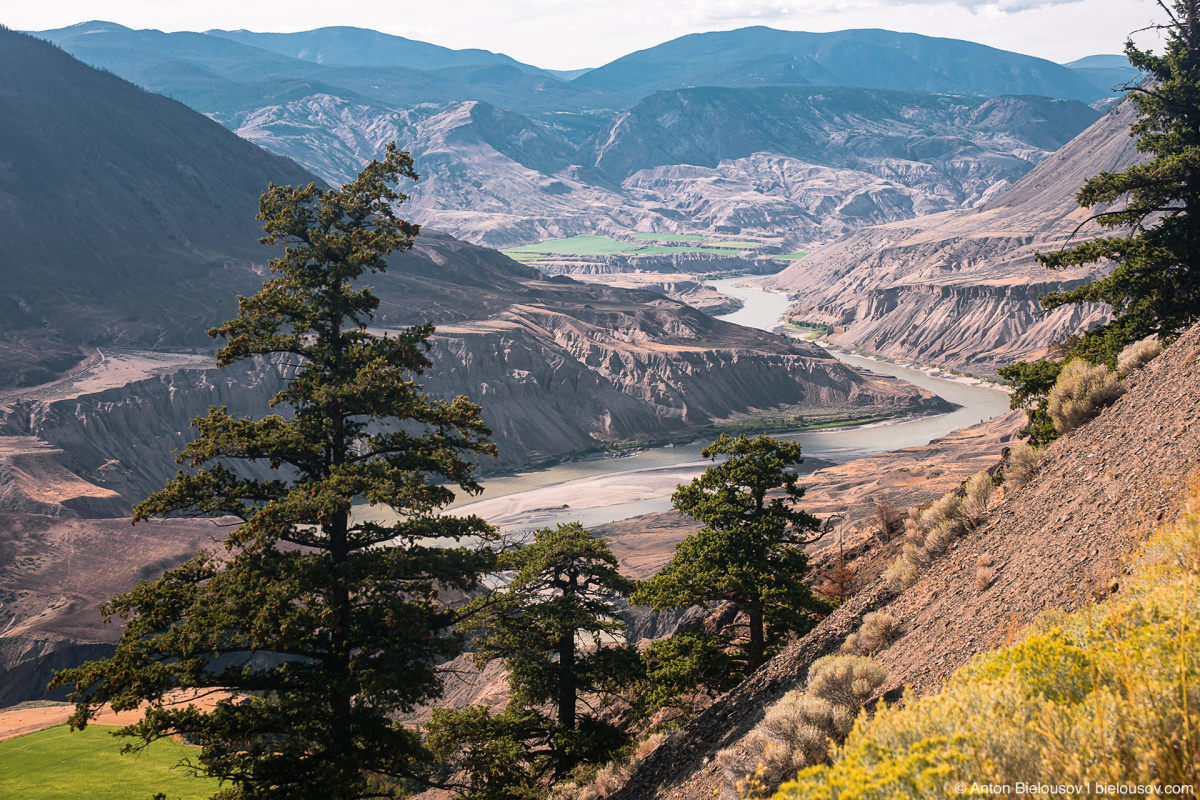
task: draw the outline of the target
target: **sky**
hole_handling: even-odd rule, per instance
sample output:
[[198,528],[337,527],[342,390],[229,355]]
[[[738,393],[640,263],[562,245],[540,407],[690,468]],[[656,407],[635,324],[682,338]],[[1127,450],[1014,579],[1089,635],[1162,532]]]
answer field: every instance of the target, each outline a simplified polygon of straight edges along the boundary
[[[472,47],[501,52],[539,67],[564,70],[598,66],[623,55],[687,34],[760,25],[788,30],[829,31],[853,28],[879,28],[969,40],[1062,63],[1096,53],[1120,53],[1128,34],[1164,18],[1153,0],[786,0],[414,0],[359,0],[335,4],[324,0],[206,0],[202,3],[173,0],[58,0],[52,3],[19,3],[11,0],[0,8],[0,23],[17,30],[45,30],[90,20],[104,20],[132,27],[173,31],[221,28],[263,31],[298,31],[337,25],[364,27],[458,49]],[[1155,44],[1153,33],[1136,37],[1143,46]]]

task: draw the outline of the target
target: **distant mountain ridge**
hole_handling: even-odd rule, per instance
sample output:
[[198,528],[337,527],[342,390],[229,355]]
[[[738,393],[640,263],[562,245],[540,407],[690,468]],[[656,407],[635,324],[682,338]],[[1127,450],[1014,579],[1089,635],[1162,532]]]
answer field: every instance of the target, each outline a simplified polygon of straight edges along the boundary
[[1116,89],[1136,81],[1141,73],[1130,64],[1126,56],[1113,54],[1099,54],[1075,60],[1064,65],[1104,91],[1111,93]]
[[[177,372],[124,370],[114,356],[136,351],[211,353],[214,345],[203,331],[236,313],[236,296],[259,290],[273,251],[258,244],[257,200],[268,183],[300,185],[318,180],[293,162],[270,154],[175,101],[152,95],[113,75],[90,68],[45,41],[0,30],[0,71],[14,80],[0,95],[0,243],[0,433],[59,441],[71,470],[109,470],[100,483],[140,497],[176,469],[171,453],[188,438],[188,421],[214,401],[252,414],[278,389],[281,367],[260,362],[223,372],[195,370],[195,357],[176,359],[194,367]],[[676,436],[732,415],[779,406],[879,406],[907,411],[941,407],[940,401],[894,382],[861,375],[814,346],[718,321],[658,294],[578,284],[566,278],[551,279],[498,253],[428,230],[419,235],[414,251],[393,254],[387,271],[369,278],[381,303],[373,324],[383,329],[434,321],[439,326],[432,368],[421,381],[442,396],[466,395],[484,404],[507,466],[583,452],[604,442]],[[89,355],[77,369],[93,390],[77,389],[73,378],[46,385]],[[13,389],[37,385],[34,397]],[[487,122],[503,134],[505,119]]]
[[[416,190],[413,204],[434,224],[477,243],[500,247],[581,233],[631,230],[787,236],[807,246],[863,226],[972,204],[1016,179],[1098,116],[1079,101],[1048,98],[1103,95],[1066,67],[965,42],[876,31],[807,34],[758,28],[686,37],[605,65],[568,82],[486,50],[457,51],[363,29],[329,28],[293,34],[218,31],[164,34],[95,21],[42,34],[87,61],[187,103],[260,146],[295,159],[332,183],[345,181],[393,139],[413,151],[425,180]],[[740,76],[733,87],[666,88],[637,100],[614,74],[657,75],[658,86],[723,79],[721,69]],[[871,69],[883,69],[894,89],[829,85],[867,82]],[[755,68],[742,63],[754,52]]]
[[[113,23],[98,21],[33,34],[59,45],[85,63],[109,70],[148,89],[170,96],[222,121],[260,107],[309,83],[315,89],[343,97],[360,97],[392,109],[410,108],[426,103],[446,104],[476,98],[525,112],[613,108],[626,101],[605,91],[579,88],[548,73],[487,51],[456,51],[412,41],[412,52],[399,36],[383,40],[387,46],[366,49],[379,55],[372,60],[397,63],[363,64],[322,63],[271,49],[302,53],[305,49],[303,41],[281,40],[270,34],[207,33],[135,30]],[[352,29],[359,40],[386,35]],[[334,53],[343,54],[349,50],[331,35]],[[488,60],[483,63],[470,63],[476,54]]]
[[455,67],[502,64],[535,74],[550,74],[545,71],[502,54],[480,49],[456,50],[420,41],[363,28],[335,26],[294,33],[255,32],[244,30],[208,30],[205,34],[231,40],[306,61],[352,66],[382,66],[403,67],[420,70],[434,70]]
[[107,68],[146,87],[180,99],[205,113],[230,116],[260,107],[259,97],[278,97],[289,83],[314,80],[346,99],[350,92],[391,108],[406,109],[425,103],[446,104],[478,99],[525,114],[539,115],[543,123],[554,126],[561,112],[614,113],[655,91],[705,86],[750,87],[770,85],[842,86],[984,96],[1035,95],[1092,102],[1111,95],[1088,77],[1051,62],[964,41],[877,30],[806,33],[758,27],[685,36],[620,58],[594,70],[547,71],[488,50],[457,50],[366,29],[340,27],[286,34],[215,30],[206,33],[137,31],[113,23],[96,21],[38,33],[90,64]]
[[1105,94],[1063,65],[966,41],[873,29],[817,33],[787,31],[758,26],[733,30],[688,35],[621,57],[574,80],[574,85],[611,91],[630,97],[642,97],[656,90],[703,86],[744,87],[777,84],[803,84],[978,95],[1029,94],[1093,102]]
[[[394,129],[403,147],[410,149],[426,178],[414,188],[412,207],[432,224],[475,242],[499,246],[583,233],[621,233],[632,229],[742,236],[788,237],[797,242],[822,242],[863,226],[973,205],[1014,182],[1101,115],[1079,102],[1015,96],[985,99],[844,88],[768,87],[757,89],[691,89],[653,94],[578,147],[516,114],[479,103],[468,103]],[[298,119],[307,110],[278,108],[274,122],[242,134],[308,163],[312,139],[297,140]]]

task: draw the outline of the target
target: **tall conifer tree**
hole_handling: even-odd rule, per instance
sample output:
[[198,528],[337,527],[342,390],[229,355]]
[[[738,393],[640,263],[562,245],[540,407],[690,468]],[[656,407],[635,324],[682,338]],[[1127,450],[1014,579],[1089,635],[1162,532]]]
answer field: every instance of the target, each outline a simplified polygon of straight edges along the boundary
[[[225,517],[240,521],[218,552],[202,552],[180,567],[111,600],[103,612],[128,620],[114,657],[66,671],[56,682],[76,687],[73,726],[82,728],[104,702],[121,711],[147,704],[143,720],[120,731],[138,738],[137,747],[178,732],[200,745],[199,769],[228,783],[220,796],[229,800],[333,800],[387,795],[370,776],[408,777],[420,769],[425,752],[418,736],[391,719],[441,692],[434,662],[457,653],[453,611],[438,600],[438,591],[469,592],[495,559],[486,547],[453,546],[460,538],[492,536],[482,519],[439,516],[437,511],[454,497],[451,485],[475,493],[471,457],[494,452],[477,407],[461,397],[447,403],[426,397],[413,379],[428,367],[430,324],[377,337],[366,330],[379,301],[359,279],[386,269],[386,255],[410,248],[419,227],[396,217],[393,207],[407,198],[393,187],[401,178],[417,179],[410,157],[393,146],[342,189],[270,186],[259,203],[266,244],[285,244],[285,254],[270,263],[275,276],[255,296],[239,298],[239,316],[209,333],[226,341],[217,358],[220,367],[255,357],[287,358],[297,370],[271,402],[276,412],[260,419],[236,418],[220,407],[192,422],[199,435],[179,456],[190,466],[136,509],[135,522],[158,516]],[[224,698],[208,714],[170,701],[177,691],[215,693]],[[352,514],[354,499],[391,508],[401,520],[387,525]],[[239,461],[272,468],[274,478],[249,478]]]
[[1030,423],[1025,432],[1035,444],[1058,437],[1046,411],[1046,395],[1055,382],[1062,365],[1076,357],[1113,367],[1121,350],[1130,343],[1155,334],[1168,343],[1200,319],[1200,0],[1178,0],[1158,3],[1169,19],[1157,27],[1166,33],[1166,47],[1161,55],[1136,47],[1131,39],[1126,45],[1128,60],[1146,76],[1144,82],[1127,90],[1139,116],[1129,132],[1138,139],[1136,147],[1149,158],[1120,172],[1104,172],[1089,179],[1077,193],[1079,205],[1097,211],[1093,218],[1102,226],[1123,231],[1037,256],[1051,270],[1095,263],[1112,265],[1110,274],[1070,290],[1046,294],[1041,301],[1048,310],[1070,304],[1103,303],[1113,310],[1110,322],[1074,336],[1061,346],[1062,361],[1016,362],[998,371],[1014,385],[1013,408],[1027,408]]

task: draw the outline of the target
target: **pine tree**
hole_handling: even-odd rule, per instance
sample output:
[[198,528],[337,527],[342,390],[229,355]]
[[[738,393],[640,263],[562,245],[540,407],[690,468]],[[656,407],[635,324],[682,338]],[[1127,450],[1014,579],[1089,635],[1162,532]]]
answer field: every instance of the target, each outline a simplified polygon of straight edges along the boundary
[[[75,687],[73,727],[84,727],[103,702],[123,711],[147,704],[143,719],[120,732],[138,739],[133,749],[177,732],[200,745],[199,770],[229,783],[220,798],[337,800],[380,795],[378,778],[417,775],[428,755],[416,733],[393,722],[392,717],[440,694],[435,662],[457,654],[460,641],[448,631],[457,617],[438,592],[470,592],[495,558],[486,546],[453,546],[462,537],[492,537],[483,520],[437,515],[455,495],[450,485],[476,493],[472,458],[495,452],[476,406],[461,397],[449,402],[430,399],[412,379],[428,367],[430,324],[377,337],[366,330],[379,301],[358,279],[385,269],[387,254],[410,248],[419,227],[396,217],[392,207],[407,198],[393,187],[401,178],[417,179],[409,157],[392,146],[342,189],[270,186],[259,203],[266,244],[287,246],[260,293],[239,299],[239,315],[209,333],[226,341],[217,358],[221,367],[254,357],[287,358],[297,371],[270,403],[275,412],[260,419],[236,418],[220,407],[192,422],[199,435],[179,456],[190,467],[135,509],[135,523],[157,516],[221,517],[241,522],[224,541],[224,551],[203,551],[183,565],[112,599],[102,611],[128,621],[113,657],[60,673],[55,683]],[[225,696],[209,713],[168,702],[179,689]],[[400,521],[384,525],[351,512],[355,499],[392,508]],[[272,479],[246,478],[239,461],[275,469]]]
[[[671,498],[674,508],[705,525],[701,531],[681,541],[672,560],[634,595],[631,601],[661,610],[728,600],[748,617],[749,631],[744,653],[746,668],[751,672],[764,662],[768,647],[789,632],[805,633],[830,606],[814,597],[804,579],[809,569],[805,547],[818,539],[819,520],[794,506],[803,496],[805,490],[797,485],[798,476],[788,469],[802,462],[800,443],[761,436],[754,439],[724,436],[701,452],[705,459],[727,458],[686,485],[681,485]],[[778,491],[782,495],[768,499],[767,494]]]
[[1068,340],[1061,361],[1017,362],[998,371],[1016,387],[1012,407],[1029,409],[1030,425],[1025,431],[1037,444],[1058,436],[1046,415],[1045,396],[1063,364],[1077,357],[1115,367],[1118,354],[1126,345],[1154,334],[1167,343],[1200,319],[1200,0],[1176,0],[1170,6],[1160,0],[1159,5],[1167,15],[1165,51],[1160,56],[1126,42],[1126,52],[1131,64],[1147,76],[1147,82],[1129,88],[1129,101],[1135,105],[1139,117],[1130,129],[1140,151],[1150,159],[1119,172],[1104,172],[1089,179],[1076,195],[1080,206],[1100,210],[1092,217],[1103,227],[1123,229],[1123,233],[1087,241],[1066,249],[1038,254],[1038,260],[1052,270],[1100,262],[1114,265],[1108,275],[1067,291],[1049,293],[1041,299],[1047,310],[1071,304],[1102,303],[1113,309],[1111,321]]
[[611,699],[640,677],[640,660],[634,647],[614,642],[625,625],[616,615],[635,584],[618,572],[617,561],[607,544],[576,522],[536,531],[530,544],[499,555],[498,569],[508,578],[506,586],[492,595],[480,595],[464,613],[463,629],[475,647],[474,661],[479,668],[500,658],[508,671],[510,697],[504,713],[494,715],[478,706],[460,712],[438,709],[427,727],[431,749],[465,777],[468,788],[462,796],[471,800],[503,800],[538,797],[548,782],[562,777],[578,764],[606,762],[629,740],[625,733],[597,716],[593,707],[581,714],[583,700]]

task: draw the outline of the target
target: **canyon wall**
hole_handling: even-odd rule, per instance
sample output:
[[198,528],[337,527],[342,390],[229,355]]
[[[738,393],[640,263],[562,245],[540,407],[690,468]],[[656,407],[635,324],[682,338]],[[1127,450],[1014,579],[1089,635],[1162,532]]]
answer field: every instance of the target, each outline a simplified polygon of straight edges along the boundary
[[1104,265],[1051,272],[1036,262],[1033,255],[1101,234],[1105,230],[1087,220],[1095,210],[1079,209],[1074,196],[1086,179],[1105,170],[1121,170],[1139,159],[1128,129],[1135,115],[1132,106],[1124,102],[1014,184],[977,209],[949,212],[860,230],[810,254],[767,281],[767,285],[788,290],[794,301],[792,313],[796,319],[832,326],[831,340],[841,346],[988,375],[1013,359],[1042,356],[1051,342],[1106,320],[1106,308],[1096,305],[1044,311],[1036,299],[1045,292],[1071,288],[1106,271]]

